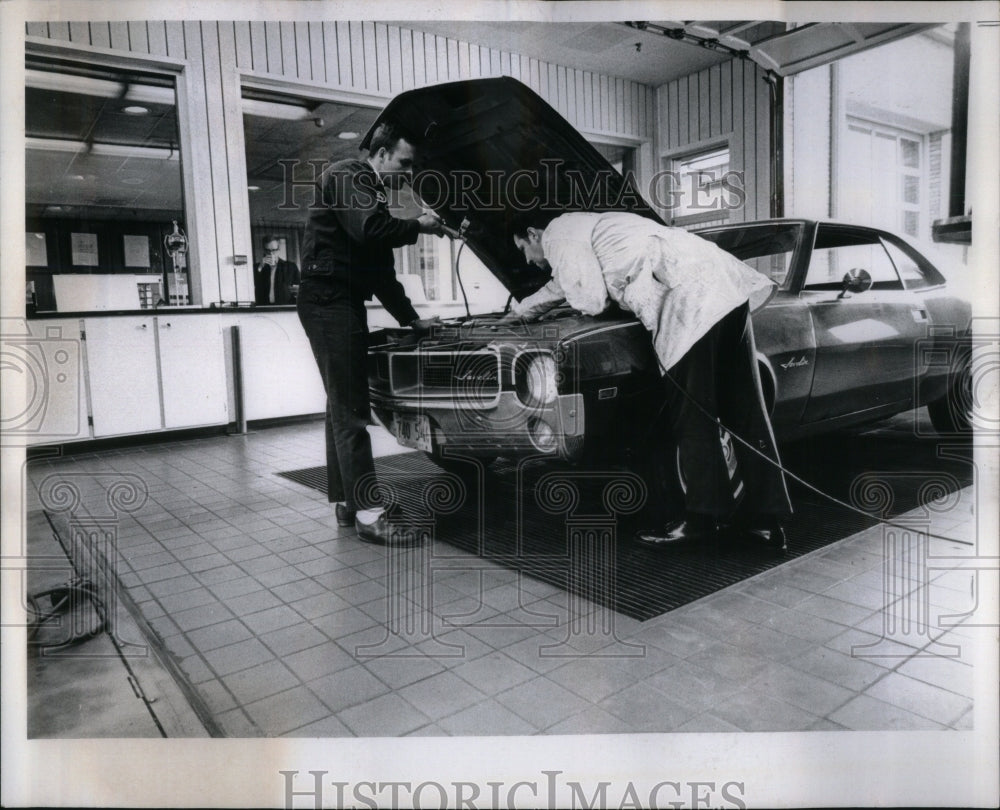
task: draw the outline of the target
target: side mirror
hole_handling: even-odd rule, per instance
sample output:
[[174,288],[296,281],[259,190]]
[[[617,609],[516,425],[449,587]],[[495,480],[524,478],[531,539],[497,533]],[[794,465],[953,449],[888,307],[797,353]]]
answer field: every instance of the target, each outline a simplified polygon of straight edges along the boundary
[[863,293],[872,287],[872,279],[870,273],[866,270],[862,268],[853,268],[843,275],[841,292],[838,296],[839,300],[846,297],[848,292],[855,293]]

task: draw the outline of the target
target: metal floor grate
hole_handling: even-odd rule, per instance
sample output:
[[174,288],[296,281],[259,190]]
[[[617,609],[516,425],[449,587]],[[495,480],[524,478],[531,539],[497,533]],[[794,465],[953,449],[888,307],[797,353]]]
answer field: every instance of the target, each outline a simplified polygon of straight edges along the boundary
[[[588,478],[571,469],[547,464],[526,465],[520,478],[515,467],[500,460],[489,469],[480,488],[474,465],[454,510],[448,504],[456,482],[420,453],[405,453],[376,460],[380,483],[390,491],[402,518],[430,518],[437,538],[453,546],[584,597],[635,619],[647,620],[874,525],[874,520],[848,511],[795,484],[790,485],[796,513],[788,524],[789,554],[780,558],[740,546],[677,545],[667,549],[648,549],[631,541],[632,534],[644,521],[633,515],[603,520],[602,491],[613,472]],[[888,481],[892,492],[891,504],[877,504],[889,517],[914,509],[920,502],[966,486],[972,481],[971,463],[962,458],[940,459],[929,441],[921,445],[926,458],[914,453],[910,438],[902,453],[886,453],[886,444],[899,438],[875,439],[841,435],[795,445],[783,455],[788,469],[808,469],[807,478],[843,501],[851,501],[851,491],[867,479]],[[575,483],[581,497],[571,513],[552,514],[539,506],[537,484],[562,470]],[[283,477],[325,493],[325,466],[279,473]],[[826,456],[837,463],[817,466],[815,458]],[[427,509],[427,502],[445,507]],[[604,541],[594,539],[603,531]],[[938,485],[926,486],[932,478]]]

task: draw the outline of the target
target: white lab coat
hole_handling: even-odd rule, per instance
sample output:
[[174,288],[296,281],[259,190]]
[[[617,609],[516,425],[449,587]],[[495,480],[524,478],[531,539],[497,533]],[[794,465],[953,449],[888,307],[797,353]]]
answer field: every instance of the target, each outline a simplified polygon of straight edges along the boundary
[[542,237],[542,248],[552,268],[552,278],[541,290],[523,300],[512,312],[529,318],[564,298],[575,309],[590,315],[600,314],[612,299],[624,310],[633,312],[651,333],[662,371],[669,370],[711,327],[738,306],[749,300],[751,312],[764,304],[774,292],[774,282],[708,241],[682,229],[668,227],[634,213],[613,212],[605,213],[568,213],[555,218],[546,228]]

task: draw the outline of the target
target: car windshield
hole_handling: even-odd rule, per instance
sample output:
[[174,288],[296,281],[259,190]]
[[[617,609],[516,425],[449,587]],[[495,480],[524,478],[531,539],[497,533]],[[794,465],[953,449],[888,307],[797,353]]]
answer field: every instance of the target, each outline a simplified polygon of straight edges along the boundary
[[801,239],[804,228],[803,223],[770,223],[764,224],[699,232],[698,235],[716,243],[720,247],[743,261],[781,286],[785,284],[795,249]]

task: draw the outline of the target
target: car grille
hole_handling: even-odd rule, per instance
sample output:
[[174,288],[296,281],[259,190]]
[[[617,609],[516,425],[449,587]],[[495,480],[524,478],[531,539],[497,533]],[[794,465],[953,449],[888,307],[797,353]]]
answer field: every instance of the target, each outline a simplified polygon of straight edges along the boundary
[[376,377],[369,382],[380,392],[401,397],[429,397],[453,399],[468,403],[486,404],[498,398],[501,387],[501,366],[499,354],[489,350],[455,352],[451,351],[393,352],[375,354],[373,366]]

